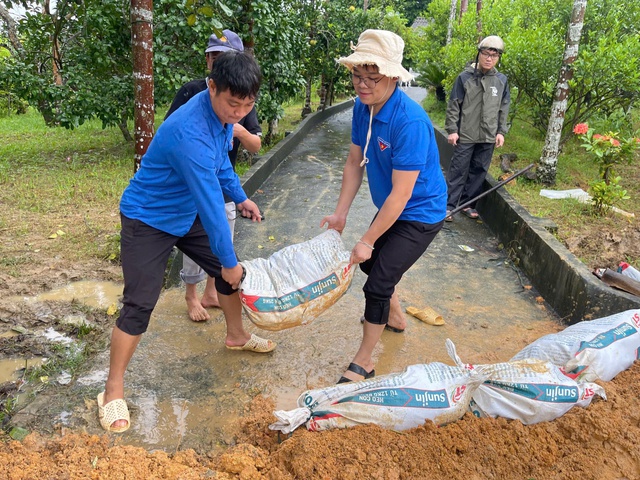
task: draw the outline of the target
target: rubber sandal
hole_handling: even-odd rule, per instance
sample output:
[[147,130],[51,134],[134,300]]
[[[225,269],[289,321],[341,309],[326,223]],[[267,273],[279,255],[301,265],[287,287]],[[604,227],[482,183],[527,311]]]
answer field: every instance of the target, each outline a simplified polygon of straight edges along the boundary
[[445,222],[453,222],[453,217],[450,213],[452,212],[449,210],[448,210],[446,212]]
[[[129,429],[130,425],[130,417],[127,405],[124,399],[119,399],[113,400],[103,405],[104,399],[104,392],[97,395],[97,400],[99,419],[101,425],[103,429],[110,432],[121,433]],[[116,427],[112,427],[112,424],[119,420],[127,420],[127,426]]]
[[267,353],[272,351],[276,348],[276,344],[273,341],[261,338],[254,334],[251,334],[251,338],[242,346],[226,346],[226,348],[230,350],[234,350],[249,351],[259,353]]
[[462,213],[469,218],[473,219],[477,219],[479,218],[479,214],[478,213],[475,209],[471,208],[467,208],[462,210]]
[[385,330],[396,333],[402,333],[406,330],[405,329],[401,329],[394,327],[391,326],[387,324],[385,326]]
[[[405,329],[401,329],[394,327],[391,326],[387,324],[385,326],[385,330],[387,330],[396,333],[402,333],[406,330]],[[365,320],[365,318],[363,315],[360,319],[360,323],[363,324]]]
[[[362,367],[354,363],[350,363],[347,370],[357,374],[361,376],[365,379],[369,379],[375,377],[375,368],[368,372]],[[348,377],[342,376],[337,383],[339,384],[344,383],[352,382],[353,380],[349,379]]]

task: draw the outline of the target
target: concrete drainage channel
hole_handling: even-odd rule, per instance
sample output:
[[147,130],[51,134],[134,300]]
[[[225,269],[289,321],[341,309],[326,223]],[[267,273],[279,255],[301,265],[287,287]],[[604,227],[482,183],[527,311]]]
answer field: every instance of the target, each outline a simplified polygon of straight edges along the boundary
[[[608,286],[595,277],[588,268],[566,249],[552,234],[558,227],[548,220],[531,216],[506,190],[500,188],[480,200],[476,207],[485,223],[506,247],[512,247],[519,266],[546,301],[566,323],[571,324],[582,320],[602,317],[630,309],[640,309],[640,298]],[[253,166],[241,178],[246,194],[251,197],[312,129],[331,116],[352,107],[354,102],[350,100],[310,115],[302,121],[296,129],[265,155],[259,158]],[[436,137],[440,153],[442,167],[446,172],[454,147],[448,144],[446,134],[436,128]],[[171,285],[180,284],[179,272],[182,261],[180,257],[172,265],[167,282]],[[498,182],[488,175],[485,186],[488,190]]]

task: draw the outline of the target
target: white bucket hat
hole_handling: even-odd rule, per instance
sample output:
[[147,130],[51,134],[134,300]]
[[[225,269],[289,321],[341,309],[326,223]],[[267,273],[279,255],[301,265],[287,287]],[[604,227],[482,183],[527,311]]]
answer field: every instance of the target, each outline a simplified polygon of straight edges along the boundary
[[403,81],[410,81],[413,77],[402,65],[404,42],[402,38],[396,34],[389,31],[368,29],[360,34],[357,45],[354,46],[351,41],[351,49],[355,52],[348,56],[339,58],[337,62],[343,64],[352,72],[354,66],[369,65],[377,65],[380,74],[392,78],[396,77]]

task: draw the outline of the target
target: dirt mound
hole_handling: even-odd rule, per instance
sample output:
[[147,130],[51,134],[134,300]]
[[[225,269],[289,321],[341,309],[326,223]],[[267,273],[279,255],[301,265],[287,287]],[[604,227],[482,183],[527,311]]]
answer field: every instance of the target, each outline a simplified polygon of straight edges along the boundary
[[117,437],[97,436],[71,432],[52,438],[43,438],[34,433],[21,442],[12,441],[0,443],[0,477],[13,480],[41,478],[98,479],[126,478],[167,479],[333,479],[337,480],[358,479],[438,479],[464,478],[468,480],[496,478],[503,479],[541,478],[550,479],[640,479],[640,362],[603,385],[608,397],[607,401],[596,399],[587,409],[575,408],[557,420],[529,426],[502,419],[479,419],[468,413],[461,421],[439,428],[430,423],[415,429],[400,433],[384,430],[374,425],[323,432],[309,432],[301,428],[285,439],[266,429],[272,421],[273,404],[261,397],[255,399],[237,434],[238,444],[221,455],[190,450],[168,453],[121,445]]

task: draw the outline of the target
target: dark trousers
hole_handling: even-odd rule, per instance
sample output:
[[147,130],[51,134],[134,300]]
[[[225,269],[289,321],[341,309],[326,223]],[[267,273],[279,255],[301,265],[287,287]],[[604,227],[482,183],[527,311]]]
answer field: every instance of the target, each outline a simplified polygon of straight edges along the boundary
[[235,291],[231,286],[221,278],[221,265],[218,259],[212,252],[208,237],[198,217],[197,217],[188,233],[182,237],[175,236],[157,229],[137,220],[121,215],[121,260],[124,279],[123,306],[116,324],[119,329],[131,335],[139,335],[147,330],[151,314],[157,302],[163,286],[164,274],[171,251],[175,245],[206,271],[208,275],[214,277],[217,291],[228,296]]
[[[455,148],[454,152],[447,175],[448,194],[447,209],[452,210],[474,198],[482,192],[483,183],[485,179],[490,165],[495,143],[481,143],[463,144],[459,143]],[[476,207],[474,202],[470,207]]]
[[363,288],[365,296],[365,320],[373,324],[387,324],[389,319],[390,299],[397,285],[406,271],[420,258],[442,227],[443,221],[436,224],[430,224],[397,220],[375,243],[371,258],[360,264],[360,269],[369,276]]

